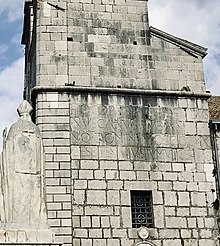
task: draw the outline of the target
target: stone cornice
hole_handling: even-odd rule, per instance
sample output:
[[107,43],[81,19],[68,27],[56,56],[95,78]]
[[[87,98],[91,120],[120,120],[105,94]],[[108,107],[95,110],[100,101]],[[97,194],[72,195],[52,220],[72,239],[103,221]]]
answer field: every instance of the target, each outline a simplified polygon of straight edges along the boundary
[[188,41],[174,36],[162,31],[151,26],[150,29],[150,34],[153,36],[155,36],[167,41],[178,46],[183,49],[187,52],[201,56],[203,59],[207,54],[207,48],[205,48],[203,47]]
[[32,89],[32,97],[36,98],[36,95],[42,92],[54,92],[75,93],[97,93],[114,94],[141,95],[152,96],[173,97],[177,97],[198,98],[205,98],[207,99],[211,97],[211,93],[207,92],[208,93],[197,93],[182,91],[176,91],[156,90],[132,89],[122,88],[115,88],[95,87],[81,87],[69,86],[49,87],[41,87],[37,86]]

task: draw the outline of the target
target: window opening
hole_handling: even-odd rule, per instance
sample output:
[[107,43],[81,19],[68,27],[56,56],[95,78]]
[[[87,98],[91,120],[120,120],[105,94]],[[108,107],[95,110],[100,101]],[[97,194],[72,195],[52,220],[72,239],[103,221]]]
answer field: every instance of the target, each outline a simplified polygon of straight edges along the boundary
[[154,226],[153,211],[152,192],[153,191],[131,191],[131,203],[132,223],[132,228],[138,228],[142,226],[149,227],[147,228],[151,228]]

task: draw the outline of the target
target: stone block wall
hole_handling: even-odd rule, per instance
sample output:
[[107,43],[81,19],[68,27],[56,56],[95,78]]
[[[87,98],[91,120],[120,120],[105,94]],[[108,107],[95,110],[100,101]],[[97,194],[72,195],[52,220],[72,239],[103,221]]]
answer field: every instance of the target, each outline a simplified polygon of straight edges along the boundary
[[214,179],[211,174],[213,167],[212,154],[207,120],[208,116],[206,99],[189,97],[168,97],[143,95],[107,93],[91,93],[79,92],[69,89],[68,93],[62,92],[42,92],[37,96],[36,115],[37,123],[42,132],[46,155],[46,174],[47,198],[49,221],[57,236],[57,241],[63,241],[66,245],[83,246],[87,245],[92,246],[119,246],[132,245],[138,241],[136,229],[132,228],[130,190],[152,190],[153,198],[154,228],[150,228],[150,240],[157,246],[173,245],[178,246],[187,245],[215,245],[215,223],[211,204],[215,200],[211,189],[215,188]]
[[56,239],[58,242],[62,242],[71,245],[72,241],[72,188],[71,184],[72,180],[70,152],[71,154],[70,141],[70,136],[69,101],[69,96],[56,93],[40,94],[37,100],[37,108],[36,115],[37,123],[42,132],[42,136],[44,140],[45,160],[46,191],[47,195],[47,201],[48,217],[49,223],[54,232],[57,234]]
[[77,0],[73,1],[67,0],[59,2],[52,0],[48,4],[45,0],[39,3],[35,14],[37,19],[36,68],[36,86],[63,86],[66,84],[73,84],[77,86],[89,87],[136,88],[142,89],[165,90],[188,90],[197,93],[205,92],[202,63],[202,59],[200,55],[192,55],[186,50],[179,47],[173,42],[169,42],[153,35],[149,29],[147,1],[138,0],[107,0]]
[[149,73],[150,81],[150,85],[149,89],[159,89],[171,91],[182,91],[186,90],[197,93],[203,93],[206,91],[205,86],[205,81],[203,67],[202,58],[199,56],[194,56],[185,50],[178,47],[173,43],[168,42],[158,37],[151,35],[151,49],[150,53],[152,54],[151,68]]
[[150,41],[148,22],[147,1],[124,1],[126,0],[112,1],[98,0],[96,1],[89,1],[73,2],[69,3],[68,12],[68,19],[69,23],[68,28],[68,36],[73,40],[68,42],[69,70],[69,81],[75,81],[75,85],[82,86],[117,87],[117,86],[126,87],[143,87],[136,79],[141,78],[147,74],[144,70],[140,75],[137,67],[147,66],[149,57],[148,48]]
[[205,93],[202,59],[205,53],[203,48],[166,34],[157,34],[149,28],[147,6],[147,1],[121,0],[70,0],[52,1],[34,1],[34,12],[36,24],[36,87],[29,90],[36,113],[35,121],[41,130],[45,149],[46,167],[45,173],[48,215],[50,226],[56,234],[56,239],[68,246],[132,246],[139,240],[131,221],[131,201],[130,192],[134,190],[143,190],[152,191],[153,199],[154,227],[150,229],[150,240],[157,246],[192,246],[216,245],[216,234],[212,203],[215,198],[211,190],[215,188],[214,179],[211,174],[213,167],[212,153],[208,125],[208,114],[207,99],[209,95]]

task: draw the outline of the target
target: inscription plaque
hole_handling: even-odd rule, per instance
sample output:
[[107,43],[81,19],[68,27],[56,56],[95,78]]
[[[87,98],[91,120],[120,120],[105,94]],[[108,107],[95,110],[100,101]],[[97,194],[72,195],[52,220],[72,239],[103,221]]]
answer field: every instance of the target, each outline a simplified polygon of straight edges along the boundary
[[[109,105],[102,105],[98,96],[92,100],[88,95],[88,99],[82,98],[74,99],[74,103],[71,104],[71,145],[81,146],[81,154],[80,158],[85,159],[91,158],[128,160],[151,161],[163,161],[167,159],[171,161],[176,161],[176,156],[175,149],[171,149],[177,146],[177,135],[184,132],[183,122],[178,120],[178,112],[172,109],[165,107],[152,107],[140,105],[123,105],[122,101],[119,105],[115,104],[111,104],[109,99]],[[94,149],[95,146],[99,149]]]

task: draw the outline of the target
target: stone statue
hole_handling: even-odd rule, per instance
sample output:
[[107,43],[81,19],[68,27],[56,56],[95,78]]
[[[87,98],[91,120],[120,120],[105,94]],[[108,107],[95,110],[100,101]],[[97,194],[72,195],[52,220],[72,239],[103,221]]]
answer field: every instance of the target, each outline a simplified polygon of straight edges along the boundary
[[18,109],[19,119],[16,123],[12,125],[6,137],[6,131],[4,131],[4,141],[0,164],[1,192],[0,197],[1,203],[0,216],[0,230],[20,230],[28,231],[43,230],[48,230],[46,208],[45,204],[44,183],[44,172],[43,147],[39,129],[31,120],[30,114],[32,111],[32,107],[27,101],[23,101]]

